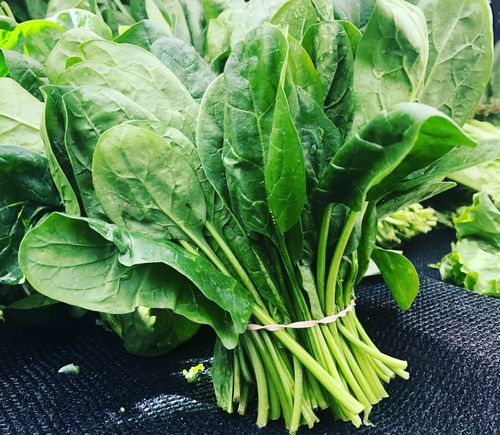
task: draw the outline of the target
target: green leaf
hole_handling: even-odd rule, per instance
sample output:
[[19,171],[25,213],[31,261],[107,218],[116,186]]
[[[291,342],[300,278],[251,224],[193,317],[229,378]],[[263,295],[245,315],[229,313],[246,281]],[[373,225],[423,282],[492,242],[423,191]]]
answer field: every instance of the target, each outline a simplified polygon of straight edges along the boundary
[[24,275],[20,269],[17,261],[19,246],[25,233],[25,227],[22,220],[22,216],[25,205],[23,202],[8,204],[0,200],[0,285],[4,284],[11,285],[19,284],[24,282]]
[[41,154],[22,147],[11,145],[0,145],[0,177],[4,180],[0,186],[0,198],[13,203],[16,202],[31,201],[44,205],[49,205],[56,206],[60,205],[60,200],[49,170],[47,159]]
[[216,340],[214,352],[214,356],[212,364],[211,373],[214,390],[218,406],[227,412],[232,412],[233,408],[233,352],[228,351],[220,340]]
[[215,79],[215,75],[208,64],[195,50],[190,44],[180,39],[172,37],[162,37],[154,42],[151,46],[151,52],[176,75],[195,100],[200,100],[210,83]]
[[428,49],[427,30],[424,16],[421,10],[405,1],[397,0],[379,0],[376,4],[365,31],[359,43],[355,59],[353,84],[356,108],[353,126],[354,133],[381,111],[390,109],[396,104],[415,100],[423,83],[428,56]]
[[500,251],[500,212],[485,192],[480,192],[475,194],[471,205],[463,209],[461,213],[453,220],[457,233],[458,239],[473,237],[484,240],[493,245]]
[[165,31],[162,26],[151,20],[143,20],[131,26],[124,32],[113,40],[118,43],[124,43],[136,45],[146,50],[151,51],[152,44],[157,40],[163,37],[172,35],[171,31]]
[[62,96],[72,88],[47,85],[42,88],[45,101],[41,133],[45,146],[45,152],[53,179],[67,213],[73,215],[80,215],[79,193],[67,152],[65,142],[65,128],[64,109],[62,100]]
[[376,0],[332,0],[335,19],[345,20],[353,23],[357,28],[362,28],[366,25],[371,14],[376,4]]
[[100,314],[115,332],[120,336],[127,351],[132,354],[142,356],[154,356],[163,354],[174,349],[194,336],[199,329],[199,325],[194,323],[170,310],[164,309],[157,309],[145,307],[137,307],[133,313],[116,315],[110,314]]
[[101,37],[105,39],[112,39],[112,34],[111,30],[101,18],[89,11],[81,9],[66,9],[68,10],[61,11],[47,19],[56,23],[68,30],[75,29],[75,28],[84,29],[93,32]]
[[449,282],[462,286],[470,290],[475,291],[485,296],[489,296],[500,297],[500,283],[498,271],[498,264],[500,264],[500,251],[497,247],[493,250],[484,250],[484,244],[480,240],[476,240],[472,238],[464,238],[452,244],[452,252],[444,257],[441,261],[439,267],[440,273],[443,280]]
[[430,107],[416,103],[403,103],[374,117],[359,133],[346,142],[333,158],[318,187],[319,196],[330,202],[340,202],[355,210],[360,210],[365,199],[378,199],[388,192],[390,187],[414,171],[425,167],[457,146],[474,146],[475,142],[465,135],[454,122],[445,115]]
[[419,91],[419,101],[437,108],[445,113],[453,119],[460,125],[464,124],[474,111],[485,89],[490,77],[493,60],[493,30],[491,24],[492,19],[490,6],[488,0],[418,0],[417,5],[424,13],[427,21],[429,44],[429,60],[427,66],[424,86]]
[[78,86],[89,85],[109,87],[120,92],[152,113],[159,119],[164,119],[165,114],[169,115],[173,110],[178,111],[185,117],[193,136],[195,130],[198,106],[189,93],[176,76],[152,54],[139,47],[127,44],[118,44],[113,42],[101,40],[102,41],[88,41],[81,45],[82,57],[86,60],[70,67],[59,76],[58,83],[67,85]]
[[141,233],[156,240],[175,239],[187,239],[192,236],[200,238],[206,218],[206,205],[204,193],[193,169],[183,155],[172,146],[171,142],[145,129],[129,125],[120,125],[109,130],[101,136],[95,151],[92,170],[94,183],[98,199],[107,216],[115,223],[133,232]]
[[338,129],[345,135],[350,129],[353,113],[352,88],[354,61],[350,42],[346,32],[340,24],[333,22],[324,22],[310,26],[304,36],[302,44],[309,54],[320,77],[323,86],[325,98],[324,105],[326,114]]
[[51,83],[56,83],[59,75],[67,68],[69,63],[82,55],[78,47],[84,42],[89,40],[100,39],[98,35],[89,30],[76,28],[68,31],[63,36],[57,43],[47,58],[46,67],[47,76]]
[[114,314],[122,314],[132,312],[139,306],[170,309],[194,322],[211,325],[228,348],[236,346],[239,334],[245,331],[252,309],[249,297],[244,289],[233,279],[218,272],[212,264],[199,255],[191,254],[171,242],[158,243],[135,236],[99,221],[91,221],[54,213],[27,234],[22,243],[19,257],[20,265],[28,280],[38,292],[54,299],[87,309]]
[[47,83],[47,79],[45,73],[43,65],[34,59],[11,50],[0,50],[0,75],[10,77],[20,84],[25,89],[38,99],[43,100],[39,87]]
[[405,310],[409,309],[418,293],[419,285],[419,280],[417,272],[411,262],[404,256],[396,252],[384,250],[380,248],[375,248],[372,254],[372,258],[379,269],[383,278],[397,303],[401,308]]
[[19,84],[11,78],[0,78],[0,143],[22,146],[28,149],[41,152],[43,149],[43,142],[40,133],[40,121],[42,117],[43,104],[33,96]]
[[56,43],[62,36],[65,30],[62,26],[47,20],[32,20],[18,24],[12,31],[5,35],[0,45],[2,49],[13,50],[36,59],[40,63],[44,64],[50,52]]
[[289,35],[298,40],[301,41],[306,31],[312,25],[318,22],[320,18],[316,9],[311,0],[288,0],[281,6],[273,16],[270,23],[288,30]]
[[86,213],[91,217],[99,217],[103,213],[95,194],[92,179],[92,161],[95,148],[100,136],[108,129],[129,120],[137,120],[141,119],[158,120],[155,116],[117,91],[102,87],[94,87],[82,86],[65,94],[63,99],[66,115],[66,125],[65,138],[66,148]]
[[226,97],[225,96],[225,84],[223,75],[219,75],[208,87],[201,101],[199,115],[197,123],[196,142],[199,154],[205,174],[215,190],[226,203],[229,204],[229,194],[227,186],[227,182],[222,157],[224,141],[224,110]]
[[298,222],[306,197],[306,178],[302,145],[290,111],[290,107],[285,92],[285,79],[286,69],[283,70],[276,97],[272,127],[269,139],[269,146],[265,162],[264,173],[265,184],[269,205],[280,231],[284,233],[292,229]]

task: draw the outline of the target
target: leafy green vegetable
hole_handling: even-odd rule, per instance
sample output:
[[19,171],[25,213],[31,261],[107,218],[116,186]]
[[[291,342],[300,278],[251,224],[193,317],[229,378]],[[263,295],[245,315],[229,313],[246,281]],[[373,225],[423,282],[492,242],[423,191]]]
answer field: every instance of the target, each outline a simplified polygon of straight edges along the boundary
[[444,257],[438,265],[443,280],[451,282],[477,292],[486,296],[500,297],[500,212],[484,191],[474,195],[472,205],[464,209],[459,216],[453,219],[457,235],[457,242],[452,244],[452,251]]
[[183,317],[176,314],[171,310],[142,307],[138,307],[133,313],[120,315],[106,314],[101,314],[102,317],[121,338],[127,351],[135,355],[148,356],[153,356],[162,354],[168,352],[189,339],[198,331],[199,326]]
[[[42,116],[43,104],[11,78],[0,78],[0,143],[5,144],[18,145],[32,150],[39,151],[43,150],[43,143],[40,134],[40,120]],[[17,98],[10,98],[13,94]]]
[[[361,426],[375,404],[388,395],[383,385],[396,375],[408,379],[405,362],[382,353],[369,338],[353,309],[333,323],[303,330],[247,331],[248,322],[264,325],[319,319],[352,307],[356,287],[373,259],[398,304],[407,310],[418,293],[418,277],[411,263],[398,253],[377,248],[377,219],[454,186],[443,179],[450,173],[500,157],[496,138],[473,140],[460,126],[483,92],[492,49],[485,0],[473,0],[471,25],[463,29],[464,20],[431,1],[414,6],[401,0],[358,1],[284,0],[242,2],[166,0],[103,1],[71,4],[96,14],[78,11],[65,16],[54,1],[50,9],[66,27],[83,26],[54,36],[55,49],[49,54],[43,50],[33,54],[45,68],[51,84],[38,88],[44,97],[40,130],[48,166],[66,213],[52,213],[24,235],[19,252],[21,270],[39,295],[102,313],[132,352],[150,355],[167,350],[189,338],[199,324],[211,325],[218,334],[212,375],[217,401],[227,411],[245,413],[252,397],[257,396],[257,425],[283,416],[286,427],[294,434],[301,424],[315,425],[315,408],[331,408],[336,418]],[[18,202],[6,198],[10,211],[2,243],[10,253],[20,234]],[[467,72],[468,63],[461,52],[472,47],[471,69],[484,68],[476,82]],[[117,37],[111,42],[101,29],[101,16]],[[433,34],[438,22],[447,23],[444,40]],[[5,21],[6,38],[19,27]],[[473,240],[484,248],[492,244],[485,238]],[[43,215],[57,206],[41,205]],[[14,263],[5,272],[16,271]],[[440,88],[439,77],[447,77]]]

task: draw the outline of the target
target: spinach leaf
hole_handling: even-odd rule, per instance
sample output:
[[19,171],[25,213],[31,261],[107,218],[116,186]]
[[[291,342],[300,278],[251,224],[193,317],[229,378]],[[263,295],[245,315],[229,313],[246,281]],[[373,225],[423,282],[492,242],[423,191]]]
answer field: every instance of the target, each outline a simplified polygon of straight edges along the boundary
[[421,10],[405,1],[393,0],[378,0],[368,23],[366,30],[359,43],[355,58],[353,83],[356,107],[353,125],[354,133],[382,110],[388,110],[398,103],[416,100],[419,91],[423,83],[428,57],[428,44],[425,18]]
[[39,152],[43,150],[43,142],[40,133],[40,120],[42,116],[43,104],[33,96],[19,84],[11,78],[0,78],[0,143],[5,144],[9,144],[21,146]]
[[68,30],[74,29],[76,28],[88,30],[96,34],[105,39],[112,39],[112,34],[111,30],[101,17],[98,16],[89,11],[82,9],[68,9],[60,12],[52,16],[47,19],[56,23]]
[[81,61],[81,53],[79,49],[80,44],[88,40],[101,39],[98,35],[89,30],[76,28],[68,31],[63,36],[57,43],[47,58],[46,67],[47,76],[51,83],[56,83],[59,75],[68,67],[72,64]]
[[[172,110],[178,111],[186,118],[192,137],[194,134],[198,110],[198,106],[189,93],[176,76],[154,56],[141,48],[136,46],[101,40],[84,42],[80,47],[84,61],[76,64],[67,69],[58,77],[58,84],[76,86],[91,85],[104,86],[118,91],[151,112],[159,119],[163,119],[164,113],[170,114]],[[137,81],[137,77],[141,77],[141,81]]]
[[121,125],[111,129],[101,136],[94,155],[92,173],[98,199],[107,216],[115,223],[133,232],[141,233],[155,240],[201,238],[206,217],[206,205],[204,193],[193,169],[183,155],[174,148],[170,142],[147,130],[131,125]]
[[[132,312],[139,306],[147,306],[151,308],[169,308],[195,322],[212,325],[227,348],[233,348],[237,343],[239,334],[244,331],[252,308],[247,295],[236,281],[214,270],[212,265],[201,256],[188,253],[178,246],[169,242],[158,243],[144,240],[96,221],[87,222],[82,219],[54,213],[27,234],[21,246],[19,259],[22,269],[30,283],[42,294],[83,308],[116,314]],[[110,238],[118,237],[119,250],[115,244],[105,238],[103,234]]]
[[326,114],[338,129],[345,135],[350,130],[353,114],[352,87],[354,64],[351,43],[346,32],[340,24],[333,22],[324,22],[310,26],[304,36],[302,44],[309,54],[320,77],[323,86],[325,97],[324,105]]
[[215,75],[208,64],[195,50],[191,45],[180,39],[172,37],[162,37],[154,42],[151,46],[151,52],[174,73],[186,88],[195,100],[200,100],[204,94],[209,84],[215,79]]
[[[66,121],[65,138],[66,149],[87,216],[94,217],[102,216],[103,212],[95,195],[92,179],[92,160],[96,144],[102,134],[110,128],[123,122],[134,119],[141,119],[158,120],[155,116],[117,91],[110,88],[82,86],[78,88],[68,92],[63,97]],[[104,112],[102,108],[107,108]]]
[[429,60],[427,67],[424,85],[419,91],[418,97],[420,102],[434,106],[455,120],[459,125],[463,125],[475,109],[490,78],[493,59],[493,34],[491,24],[491,12],[489,2],[485,0],[419,0],[416,4],[424,13],[427,20],[429,39]]
[[64,206],[67,213],[78,216],[81,212],[80,201],[80,197],[77,184],[66,149],[65,138],[65,129],[64,108],[62,98],[65,93],[73,88],[65,87],[48,85],[41,88],[45,101],[41,132],[45,145],[45,153],[47,157],[51,173]]
[[318,195],[326,200],[345,204],[354,210],[361,210],[365,198],[372,199],[380,198],[391,186],[415,170],[425,167],[458,145],[472,146],[476,143],[463,133],[454,122],[445,115],[430,107],[416,103],[403,103],[395,107],[390,111],[385,111],[373,118],[367,126],[345,143],[335,155],[318,186]]
[[11,145],[0,145],[0,175],[4,181],[0,186],[0,199],[14,203],[18,202],[31,201],[39,204],[56,206],[60,205],[58,194],[50,173],[47,159],[41,154],[22,147]]
[[40,100],[44,100],[39,88],[48,82],[45,73],[43,65],[34,59],[11,50],[0,50],[0,76],[5,77],[10,77],[18,83],[31,94]]
[[13,50],[31,57],[44,65],[50,52],[56,43],[64,34],[65,30],[62,26],[47,20],[32,20],[18,24],[14,29],[3,36],[0,47],[9,50]]
[[407,310],[411,305],[418,294],[419,284],[419,278],[414,266],[407,258],[397,252],[385,250],[380,248],[375,248],[372,254],[372,258],[381,272],[383,278],[397,303],[402,309]]

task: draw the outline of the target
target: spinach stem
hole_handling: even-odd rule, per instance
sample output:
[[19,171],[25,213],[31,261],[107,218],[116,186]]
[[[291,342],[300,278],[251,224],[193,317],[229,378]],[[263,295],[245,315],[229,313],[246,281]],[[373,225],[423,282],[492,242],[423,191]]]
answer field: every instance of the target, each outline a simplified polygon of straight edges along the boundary
[[257,426],[262,427],[266,426],[268,421],[269,407],[269,400],[268,385],[264,367],[261,359],[250,337],[243,335],[243,342],[246,346],[250,361],[254,369],[255,379],[257,387],[258,402],[257,417]]
[[[281,341],[283,345],[289,349],[300,361],[316,378],[330,394],[348,410],[351,414],[358,414],[363,411],[364,406],[349,393],[344,388],[342,384],[334,379],[309,353],[284,330],[274,331],[274,333],[277,339]],[[257,306],[254,306],[254,316],[265,325],[273,324],[274,320],[266,313]]]
[[326,288],[325,306],[326,315],[331,315],[335,314],[335,293],[340,266],[343,256],[346,247],[359,214],[360,213],[352,210],[348,214],[347,218],[335,248],[329,270]]
[[248,275],[222,236],[212,224],[208,221],[206,221],[205,225],[208,231],[217,243],[231,264],[246,287],[252,295],[257,303],[264,308],[265,306],[263,301],[253,283]]
[[294,434],[297,432],[300,424],[302,403],[303,395],[303,374],[302,367],[298,359],[295,357],[293,358],[294,368],[295,383],[294,394],[294,398],[293,409],[290,426],[290,433]]
[[333,207],[333,203],[329,203],[325,209],[323,216],[319,238],[317,258],[317,272],[316,276],[317,282],[316,284],[321,306],[324,311],[325,309],[325,284],[326,262],[326,255],[331,215]]

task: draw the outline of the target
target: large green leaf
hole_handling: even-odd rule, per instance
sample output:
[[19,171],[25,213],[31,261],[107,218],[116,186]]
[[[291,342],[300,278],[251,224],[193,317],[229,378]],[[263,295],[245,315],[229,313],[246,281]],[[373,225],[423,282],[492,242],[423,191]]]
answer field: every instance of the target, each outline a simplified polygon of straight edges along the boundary
[[353,84],[355,100],[355,115],[353,125],[353,131],[355,132],[381,111],[391,109],[395,104],[415,100],[423,83],[428,56],[428,43],[425,17],[420,9],[402,0],[378,0],[371,16],[364,34],[359,43],[355,59]]
[[25,89],[38,99],[43,100],[39,87],[47,83],[47,80],[43,65],[33,58],[32,58],[11,50],[0,50],[0,76],[10,77],[20,84]]
[[346,32],[340,24],[333,22],[323,22],[318,24],[310,26],[304,36],[302,44],[313,61],[320,77],[324,89],[325,99],[324,105],[326,113],[335,126],[341,130],[344,135],[350,130],[353,114],[352,88],[354,60],[350,41]]
[[3,181],[0,186],[0,198],[4,201],[9,201],[13,203],[25,201],[31,201],[39,204],[56,206],[60,205],[60,199],[51,176],[47,160],[44,156],[39,153],[18,146],[10,145],[0,145],[0,177]]
[[397,252],[385,250],[380,248],[375,248],[372,254],[372,258],[381,272],[382,276],[398,305],[405,310],[409,309],[418,293],[419,285],[419,278],[414,266],[407,258]]
[[417,5],[424,13],[427,20],[429,39],[429,60],[427,66],[424,86],[419,91],[419,101],[434,106],[448,115],[462,126],[474,111],[489,81],[493,60],[493,30],[491,24],[492,20],[490,6],[488,0],[418,0]]
[[43,142],[40,133],[40,123],[42,118],[43,104],[33,96],[19,84],[11,78],[0,78],[0,143],[5,144],[18,145],[36,151],[43,151]]
[[143,49],[134,45],[122,44],[102,40],[85,42],[80,47],[84,61],[72,66],[58,76],[58,83],[75,86],[90,85],[102,86],[117,90],[155,115],[158,119],[163,119],[165,113],[169,114],[173,110],[179,111],[186,119],[191,131],[191,136],[194,136],[198,106],[189,93],[176,76],[159,60],[155,56]]
[[61,38],[65,31],[64,27],[47,20],[30,20],[19,24],[10,32],[4,35],[0,43],[0,48],[16,51],[32,57],[44,65],[50,52],[58,40]]
[[226,91],[225,136],[223,156],[232,209],[248,230],[268,235],[274,233],[270,206],[277,219],[278,226],[282,232],[290,229],[297,221],[304,201],[305,189],[305,171],[300,140],[291,115],[288,98],[285,91],[285,84],[288,66],[288,43],[281,30],[274,26],[264,25],[252,30],[243,41],[235,47],[227,62],[224,75]]
[[151,46],[151,52],[167,66],[177,77],[183,84],[190,93],[193,98],[197,100],[201,99],[209,84],[215,79],[215,75],[208,64],[195,50],[190,44],[180,39],[172,37],[162,37],[154,42]]
[[89,11],[82,9],[66,9],[68,10],[61,11],[47,19],[56,23],[68,30],[75,29],[75,28],[88,30],[96,34],[105,39],[112,39],[112,34],[111,30],[101,18]]
[[166,36],[172,36],[172,33],[164,30],[162,26],[155,22],[150,20],[143,20],[131,26],[121,34],[115,37],[114,41],[120,43],[126,43],[136,45],[146,50],[151,51],[151,47],[154,42],[159,39]]
[[[184,251],[181,247],[169,242],[158,243],[141,239],[97,221],[91,221],[92,229],[85,220],[55,213],[50,216],[26,235],[20,249],[20,265],[29,282],[41,293],[60,301],[92,310],[115,314],[133,312],[138,305],[153,308],[169,308],[195,322],[211,325],[228,348],[234,347],[238,341],[238,335],[245,331],[252,308],[247,292],[235,281],[219,272],[203,257]],[[116,238],[120,249],[110,240]]]
[[78,48],[82,42],[101,38],[97,34],[89,30],[76,28],[66,32],[63,36],[57,43],[47,58],[46,67],[47,76],[52,83],[57,83],[57,77],[67,68],[68,64],[78,59],[81,54],[80,50]]
[[271,23],[287,30],[290,36],[300,41],[309,27],[319,21],[320,17],[316,9],[311,0],[288,0],[279,8],[271,19]]
[[78,187],[87,215],[91,217],[98,217],[102,211],[95,195],[92,179],[92,160],[96,144],[100,136],[108,129],[129,120],[140,119],[158,120],[155,116],[119,92],[108,88],[82,86],[65,94],[63,98],[67,121],[65,135],[65,141],[67,150]]
[[150,131],[131,125],[121,125],[111,129],[101,136],[94,155],[92,173],[98,199],[107,216],[115,223],[131,231],[141,233],[157,240],[200,238],[206,218],[206,205],[204,193],[193,169],[183,155],[172,146],[171,142]]
[[445,115],[431,107],[415,103],[403,103],[374,117],[358,134],[354,136],[336,153],[319,184],[318,190],[321,197],[331,202],[340,202],[347,205],[354,210],[360,210],[366,198],[378,199],[388,192],[391,186],[412,172],[427,166],[457,146],[474,146],[475,142],[465,135],[455,123]]
[[43,87],[42,91],[45,101],[41,132],[44,141],[45,151],[48,161],[51,173],[65,209],[68,214],[76,215],[80,215],[80,198],[77,184],[66,149],[65,140],[65,127],[64,108],[62,98],[64,94],[73,88],[49,85]]
[[229,195],[222,156],[224,141],[224,123],[225,93],[225,84],[223,75],[219,75],[210,85],[202,98],[197,126],[196,143],[205,174],[217,193],[224,199],[226,203],[229,203]]

